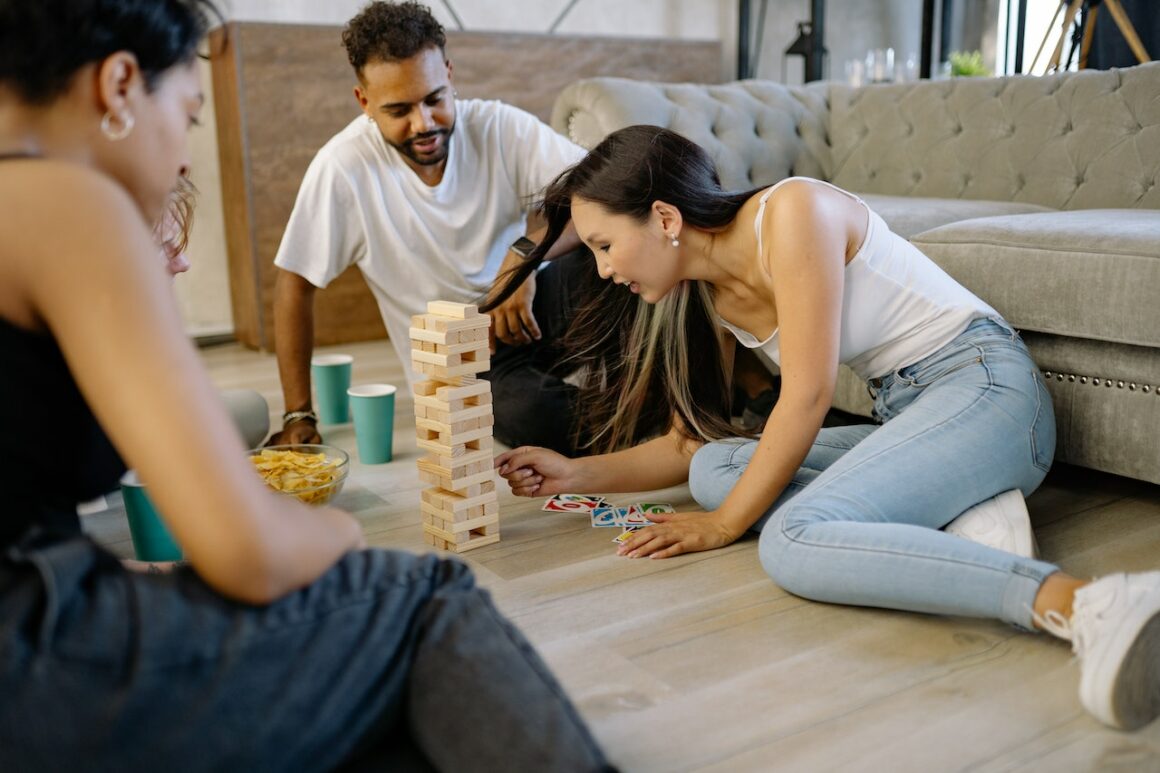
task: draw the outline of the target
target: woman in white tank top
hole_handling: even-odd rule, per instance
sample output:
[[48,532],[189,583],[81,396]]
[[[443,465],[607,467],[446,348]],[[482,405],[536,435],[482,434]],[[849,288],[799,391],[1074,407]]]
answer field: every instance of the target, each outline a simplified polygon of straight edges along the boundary
[[[1056,430],[1049,396],[1020,338],[1002,318],[888,228],[859,198],[825,183],[792,178],[766,190],[726,193],[705,151],[669,130],[637,125],[615,132],[548,188],[541,207],[550,229],[522,271],[531,272],[563,229],[573,226],[593,254],[604,287],[579,311],[570,340],[589,377],[580,406],[599,455],[572,460],[541,448],[519,447],[498,457],[497,465],[517,494],[537,497],[572,491],[607,492],[665,488],[686,480],[704,512],[660,516],[617,549],[622,556],[659,558],[727,545],[751,530],[760,531],[759,556],[770,576],[787,591],[818,601],[1000,619],[1027,630],[1041,629],[1072,640],[1082,660],[1081,701],[1100,720],[1115,727],[1140,727],[1160,711],[1160,573],[1114,575],[1086,584],[1035,558],[1022,496],[1037,488],[1052,461]],[[727,368],[734,344],[720,345],[720,325],[745,346],[762,350],[781,366],[782,389],[761,437],[739,437],[729,421]],[[841,362],[868,381],[879,424],[822,429]],[[970,525],[993,518],[995,534],[971,533]]]

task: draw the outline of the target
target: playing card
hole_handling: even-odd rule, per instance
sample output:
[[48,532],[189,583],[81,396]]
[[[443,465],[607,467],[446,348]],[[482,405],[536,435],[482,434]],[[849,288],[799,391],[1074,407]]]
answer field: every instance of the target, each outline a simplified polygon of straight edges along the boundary
[[542,507],[543,511],[558,512],[567,512],[582,513],[589,512],[595,508],[605,506],[607,501],[602,497],[576,494],[557,494],[547,500]]
[[618,544],[622,544],[638,530],[635,528],[627,528],[612,539],[611,542]]
[[668,503],[644,502],[635,505],[639,510],[646,515],[653,514],[666,514],[675,512],[674,508]]
[[625,508],[619,508],[623,511],[621,525],[628,526],[646,526],[652,523],[643,510],[637,505]]
[[627,508],[608,507],[598,507],[590,511],[591,523],[593,527],[618,527],[623,525],[623,520],[625,516],[623,512]]

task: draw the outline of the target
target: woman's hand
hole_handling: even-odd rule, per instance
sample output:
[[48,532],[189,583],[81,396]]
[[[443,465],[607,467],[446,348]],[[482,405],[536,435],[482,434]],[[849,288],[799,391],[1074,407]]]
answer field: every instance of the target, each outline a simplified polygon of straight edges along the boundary
[[499,455],[494,462],[499,474],[507,480],[513,493],[518,496],[550,496],[555,494],[579,492],[584,490],[584,484],[580,478],[580,462],[543,447],[522,446]]
[[709,550],[729,545],[741,536],[723,523],[715,512],[685,512],[669,514],[651,514],[647,516],[656,524],[639,530],[619,547],[617,553],[632,558],[644,557],[665,558],[685,553]]

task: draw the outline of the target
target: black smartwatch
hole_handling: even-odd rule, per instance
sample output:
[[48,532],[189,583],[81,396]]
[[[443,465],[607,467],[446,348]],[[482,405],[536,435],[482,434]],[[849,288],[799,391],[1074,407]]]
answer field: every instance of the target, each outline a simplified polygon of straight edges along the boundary
[[515,253],[526,260],[532,251],[537,247],[537,243],[525,236],[522,236],[510,245],[509,250]]

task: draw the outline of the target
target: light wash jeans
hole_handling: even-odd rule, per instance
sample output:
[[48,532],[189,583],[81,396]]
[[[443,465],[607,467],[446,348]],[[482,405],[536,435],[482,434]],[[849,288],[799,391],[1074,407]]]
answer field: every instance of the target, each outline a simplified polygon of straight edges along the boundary
[[[1015,487],[1029,495],[1041,482],[1052,461],[1055,443],[1054,415],[1045,384],[1017,334],[1003,320],[979,319],[937,353],[869,384],[880,425],[823,428],[793,480],[753,529],[761,531],[759,553],[763,566],[779,586],[796,595],[820,601],[954,615],[996,618],[1030,630],[1032,604],[1040,584],[1058,567],[980,545],[938,530],[971,506]],[[733,440],[706,444],[693,458],[689,477],[692,494],[706,510],[719,507],[750,461],[757,441]]]

